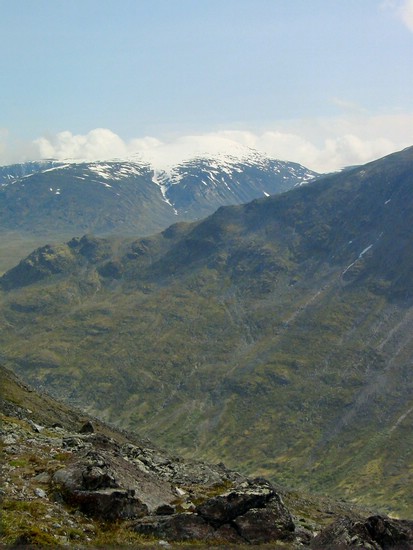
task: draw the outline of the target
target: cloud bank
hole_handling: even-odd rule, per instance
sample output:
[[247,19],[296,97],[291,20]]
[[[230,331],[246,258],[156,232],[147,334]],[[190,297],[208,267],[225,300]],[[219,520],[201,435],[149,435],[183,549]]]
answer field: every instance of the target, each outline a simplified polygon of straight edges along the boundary
[[321,119],[304,119],[279,122],[272,128],[259,131],[243,130],[224,130],[194,135],[184,135],[168,141],[149,136],[125,140],[109,129],[101,128],[94,129],[86,134],[74,134],[67,130],[52,136],[39,138],[28,144],[11,144],[10,135],[0,129],[0,164],[50,158],[61,160],[71,159],[88,161],[121,158],[139,158],[151,163],[156,169],[164,169],[195,156],[229,154],[243,156],[253,149],[277,159],[297,162],[319,172],[335,171],[349,165],[362,164],[413,144],[413,114],[393,114],[370,116],[360,111],[338,117]]

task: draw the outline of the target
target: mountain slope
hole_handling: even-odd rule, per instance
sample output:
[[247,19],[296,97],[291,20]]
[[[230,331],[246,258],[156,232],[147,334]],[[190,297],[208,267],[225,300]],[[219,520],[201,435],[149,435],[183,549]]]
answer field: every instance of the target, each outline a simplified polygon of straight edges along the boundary
[[140,432],[191,456],[222,457],[229,465],[289,483],[346,496],[408,515],[412,513],[412,426],[413,278],[412,232],[413,222],[413,148],[274,197],[257,200],[245,205],[222,208],[205,220],[192,224],[175,224],[161,234],[131,242],[87,238],[71,240],[68,244],[37,250],[1,279],[2,352],[4,361],[32,382],[49,388],[55,394],[89,406],[94,413],[128,427],[138,427]]
[[194,219],[212,213],[217,207],[228,204],[236,204],[285,190],[309,180],[318,175],[297,164],[272,160],[252,152],[248,158],[240,159],[230,157],[214,158],[196,158],[171,168],[169,173],[156,170],[149,165],[139,161],[116,161],[85,163],[60,163],[56,162],[32,163],[2,168],[0,172],[0,217],[2,230],[23,230],[41,234],[94,232],[98,234],[150,234],[167,226],[180,219]]
[[17,164],[2,166],[0,166],[0,185],[3,185],[11,183],[23,178],[39,172],[42,172],[51,168],[55,168],[63,165],[65,163],[52,160],[45,160],[43,161],[34,161]]
[[263,479],[249,479],[227,469],[222,463],[217,465],[171,456],[135,434],[118,430],[33,390],[0,365],[1,386],[0,403],[1,432],[2,514],[0,544],[10,547],[56,547],[65,546],[110,548],[114,547],[153,548],[167,545],[164,540],[187,542],[189,547],[217,548],[228,547],[244,548],[264,544],[265,548],[277,546],[291,550],[304,546],[321,549],[341,546],[345,540],[357,541],[362,547],[389,548],[389,541],[399,548],[407,548],[413,539],[413,522],[396,520],[383,516],[366,517],[372,512],[345,503],[275,487]]
[[162,219],[167,224],[175,220],[173,209],[164,201],[159,187],[152,183],[149,167],[135,163],[110,162],[112,163],[67,164],[46,169],[16,180],[0,188],[1,230],[16,230],[37,233],[41,235],[75,235],[84,232],[106,233],[116,231],[126,234],[132,230],[138,233],[145,234],[158,230]]
[[52,160],[0,167],[0,274],[8,269],[32,250],[46,242],[58,242],[84,233],[140,236],[152,234],[179,220],[193,220],[210,214],[220,206],[245,202],[255,198],[281,192],[312,179],[318,175],[297,164],[269,159],[248,149],[237,157],[222,154],[218,157],[198,157],[161,170],[137,159],[102,162],[60,162]]

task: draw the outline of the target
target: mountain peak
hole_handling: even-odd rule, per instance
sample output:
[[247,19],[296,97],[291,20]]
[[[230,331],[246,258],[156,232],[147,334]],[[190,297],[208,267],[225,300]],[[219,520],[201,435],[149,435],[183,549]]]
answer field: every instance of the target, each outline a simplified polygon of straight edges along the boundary
[[45,227],[54,240],[92,232],[96,234],[147,235],[164,229],[176,221],[190,221],[208,215],[221,206],[242,203],[286,190],[314,178],[317,174],[297,164],[270,159],[249,148],[239,146],[236,151],[215,150],[204,156],[198,151],[177,163],[168,165],[162,155],[157,158],[144,158],[143,154],[124,159],[84,162],[79,160],[57,161],[50,160],[0,168],[0,230],[12,231],[16,230],[45,235]]

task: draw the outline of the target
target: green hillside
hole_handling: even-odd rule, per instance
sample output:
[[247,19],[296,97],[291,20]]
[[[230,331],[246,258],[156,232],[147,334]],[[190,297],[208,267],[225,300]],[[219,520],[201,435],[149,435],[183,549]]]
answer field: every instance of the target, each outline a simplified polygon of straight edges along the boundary
[[114,423],[129,428],[187,456],[221,460],[250,474],[263,474],[279,482],[350,498],[402,515],[412,515],[412,438],[413,266],[412,243],[413,211],[413,148],[364,166],[322,179],[310,186],[241,206],[225,207],[201,222],[176,224],[159,235],[135,241],[95,239],[91,236],[38,250],[1,278],[0,339],[3,361],[27,380]]

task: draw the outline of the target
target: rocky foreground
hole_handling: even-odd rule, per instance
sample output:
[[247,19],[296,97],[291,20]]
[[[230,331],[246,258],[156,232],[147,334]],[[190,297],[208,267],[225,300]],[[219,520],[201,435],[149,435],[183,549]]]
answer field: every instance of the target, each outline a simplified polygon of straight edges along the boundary
[[2,386],[1,411],[2,463],[2,529],[0,542],[7,548],[43,547],[102,548],[126,546],[139,547],[190,547],[195,544],[211,548],[237,548],[244,545],[263,545],[269,548],[325,548],[404,549],[413,548],[413,522],[364,513],[345,504],[306,499],[275,487],[264,479],[250,479],[225,467],[171,457],[148,442],[112,428],[33,391],[5,370],[1,370]]

